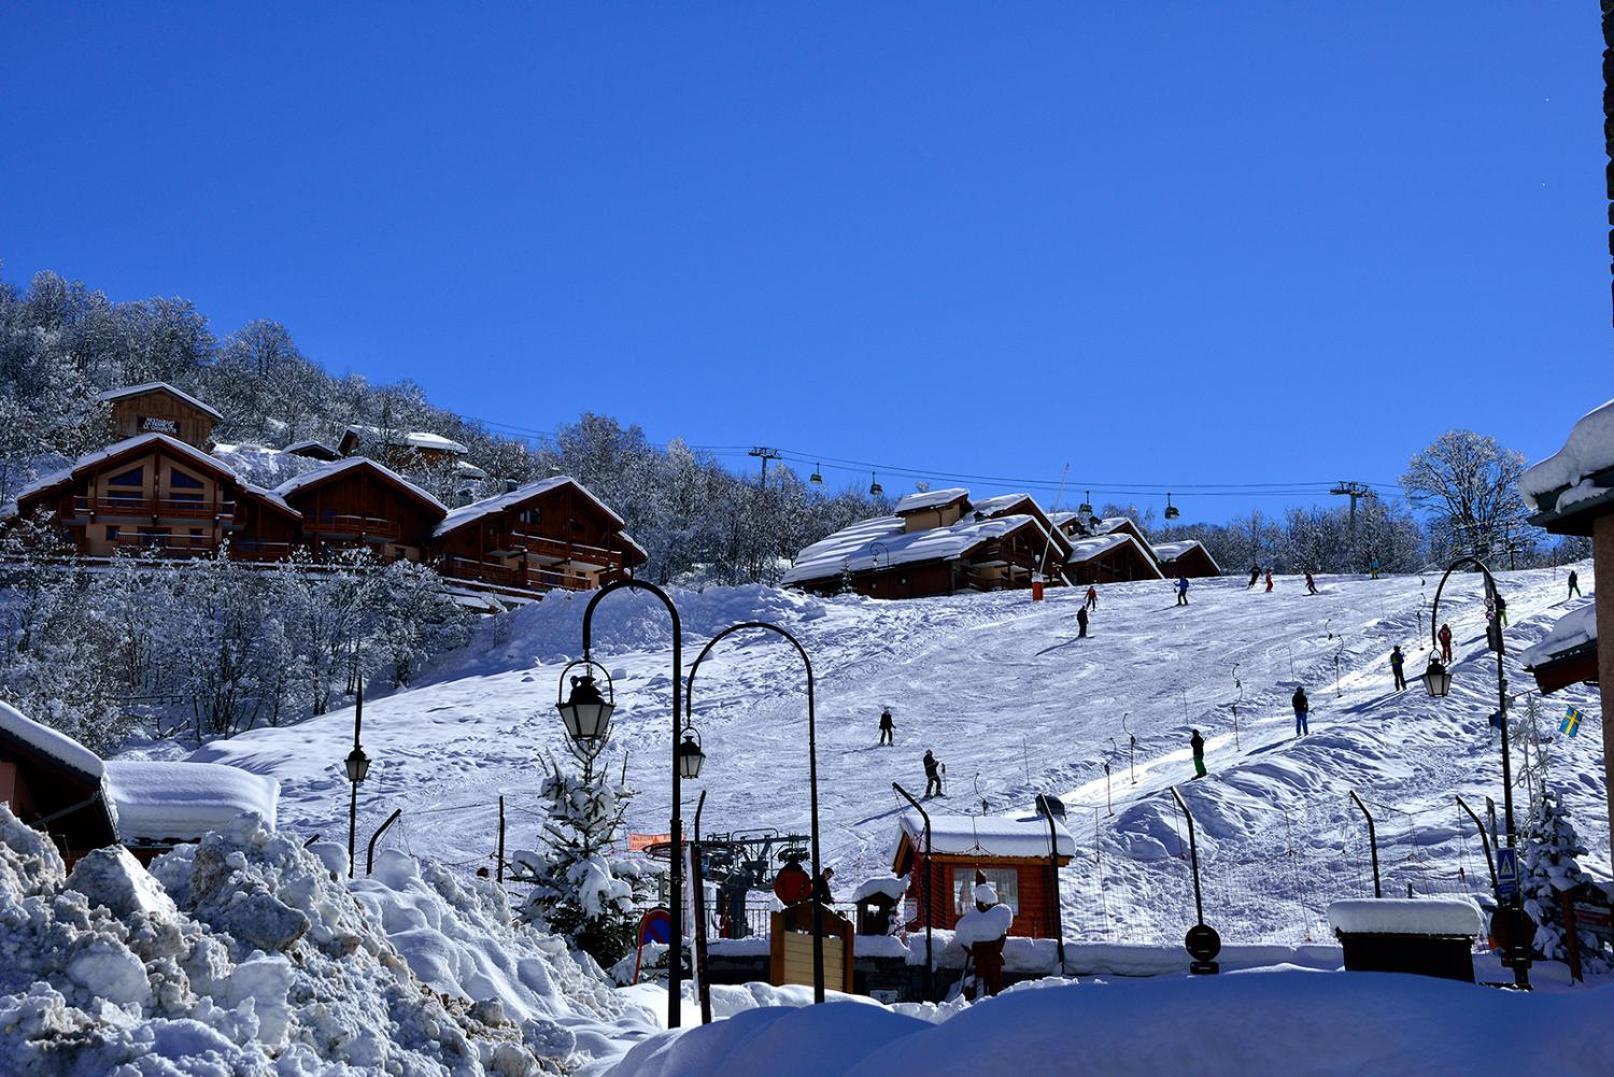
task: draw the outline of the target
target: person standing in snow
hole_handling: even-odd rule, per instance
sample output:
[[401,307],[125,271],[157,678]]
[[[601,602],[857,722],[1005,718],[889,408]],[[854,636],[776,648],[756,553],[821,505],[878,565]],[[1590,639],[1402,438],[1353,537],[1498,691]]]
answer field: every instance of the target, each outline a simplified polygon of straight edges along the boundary
[[892,715],[888,707],[883,709],[879,719],[879,745],[894,745],[894,723]]
[[1189,604],[1188,597],[1189,582],[1186,577],[1179,577],[1176,585],[1178,606],[1185,606]]
[[1265,578],[1265,591],[1270,594],[1273,591],[1274,587],[1273,575],[1270,568],[1266,571]]
[[924,797],[928,799],[933,796],[944,796],[942,776],[945,772],[945,767],[934,756],[932,750],[927,750],[923,759],[924,770],[927,778],[927,783]]
[[1089,609],[1096,609],[1098,594],[1095,586],[1090,585],[1086,593],[1085,606]]
[[1380,564],[1376,558],[1370,562],[1370,578],[1376,580],[1379,578]]
[[1086,638],[1088,633],[1089,617],[1086,605],[1078,608],[1077,619],[1079,631],[1078,638]]
[[1314,580],[1312,573],[1308,570],[1305,574],[1305,582],[1307,589],[1309,595],[1316,595],[1319,593]]
[[1406,689],[1406,681],[1404,675],[1404,656],[1399,646],[1395,644],[1390,656],[1390,663],[1392,668],[1396,692]]
[[1192,732],[1190,739],[1190,743],[1195,771],[1195,780],[1205,777],[1207,772],[1204,760],[1204,738],[1196,727]]
[[1292,705],[1294,710],[1297,736],[1309,734],[1309,700],[1304,691],[1303,686],[1299,686],[1292,698]]
[[1253,588],[1259,579],[1261,571],[1257,564],[1252,564],[1247,590]]
[[1580,597],[1581,593],[1578,581],[1578,575],[1577,571],[1572,569],[1568,575],[1568,593],[1565,598]]
[[1504,626],[1508,625],[1506,607],[1506,602],[1504,597],[1499,591],[1496,596],[1495,605],[1496,618],[1500,626]]
[[974,890],[975,907],[960,917],[954,928],[955,940],[961,945],[974,968],[977,988],[976,997],[997,995],[1003,988],[1003,949],[1006,936],[1013,923],[1013,910],[1008,906],[999,902],[995,889],[977,868]]
[[1452,652],[1451,648],[1452,634],[1448,623],[1443,623],[1438,634],[1438,640],[1440,644],[1443,662],[1450,664],[1452,660]]

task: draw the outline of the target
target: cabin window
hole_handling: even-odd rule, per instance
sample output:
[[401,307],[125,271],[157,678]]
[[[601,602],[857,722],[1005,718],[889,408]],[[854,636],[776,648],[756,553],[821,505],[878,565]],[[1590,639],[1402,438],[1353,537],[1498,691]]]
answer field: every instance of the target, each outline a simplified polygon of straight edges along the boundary
[[204,483],[200,480],[193,477],[177,469],[170,468],[170,488],[177,490],[183,489],[194,490],[204,490]]
[[[995,888],[1000,902],[1008,905],[1017,916],[1020,911],[1018,888],[1018,870],[1010,868],[980,868],[980,872]],[[954,867],[953,872],[953,887],[956,913],[961,914],[975,907],[974,890],[977,869],[973,867]]]
[[119,528],[116,526],[108,526],[104,529],[107,542],[116,542],[119,538]]
[[108,478],[108,486],[133,487],[143,487],[143,467],[136,467],[123,473]]
[[541,519],[541,509],[537,508],[531,508],[521,511],[518,518],[522,524],[533,525],[540,523]]

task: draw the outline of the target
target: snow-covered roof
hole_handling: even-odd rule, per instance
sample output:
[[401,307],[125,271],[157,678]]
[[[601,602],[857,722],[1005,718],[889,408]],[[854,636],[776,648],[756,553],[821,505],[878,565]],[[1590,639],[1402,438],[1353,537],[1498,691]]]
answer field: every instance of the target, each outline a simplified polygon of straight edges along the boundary
[[1129,517],[1123,516],[1102,518],[1092,529],[1096,534],[1109,534],[1122,529],[1133,529],[1139,534],[1143,533],[1141,527]]
[[447,508],[431,494],[380,463],[368,457],[352,457],[329,463],[288,479],[275,488],[274,493],[283,498],[292,496],[304,488],[326,482],[348,471],[359,469],[371,469],[404,488],[440,511],[447,513]]
[[1575,423],[1564,445],[1558,452],[1526,469],[1520,480],[1520,491],[1527,503],[1538,511],[1560,514],[1590,501],[1614,496],[1614,400],[1610,400],[1587,414]]
[[288,445],[282,451],[288,454],[299,455],[314,450],[327,455],[332,459],[339,457],[339,453],[331,446],[317,439],[304,439]]
[[1130,546],[1142,559],[1154,574],[1154,578],[1161,578],[1161,574],[1153,556],[1129,532],[1118,531],[1107,534],[1071,539],[1072,552],[1065,562],[1072,565],[1084,563],[1106,555],[1122,547]]
[[[426,431],[392,432],[389,437],[413,448],[462,455],[469,452],[468,447],[447,437]],[[354,424],[347,427],[347,432],[361,442],[369,438],[380,436],[382,432],[378,427]]]
[[1172,542],[1152,543],[1151,548],[1157,560],[1163,564],[1173,562],[1190,552],[1195,548],[1199,548],[1210,561],[1213,566],[1219,574],[1221,568],[1199,540],[1181,540]]
[[850,899],[854,904],[879,895],[900,903],[906,894],[908,886],[908,878],[891,875],[871,877],[858,886]]
[[252,773],[224,763],[138,760],[109,760],[105,765],[108,795],[116,810],[119,839],[125,842],[194,841],[210,831],[223,829],[242,813],[255,813],[272,830],[275,825],[280,785],[277,779]]
[[1481,911],[1473,900],[1464,898],[1378,898],[1333,901],[1328,907],[1327,914],[1330,926],[1335,932],[1353,934],[1478,935],[1482,933]]
[[784,585],[839,575],[848,565],[853,572],[928,561],[957,559],[984,543],[1029,526],[1041,528],[1034,516],[1013,515],[983,521],[968,515],[951,525],[910,532],[906,531],[902,519],[896,516],[878,517],[856,523],[804,549],[780,581]]
[[1074,520],[1078,520],[1079,515],[1076,511],[1061,510],[1048,513],[1049,520],[1057,526],[1063,527],[1066,524]]
[[15,738],[34,750],[59,762],[92,781],[100,781],[105,772],[102,760],[93,752],[69,736],[29,719],[9,704],[0,701],[0,731]]
[[946,506],[961,499],[968,499],[968,490],[964,488],[947,488],[943,489],[917,492],[908,494],[898,500],[893,510],[895,514],[900,515]]
[[613,510],[580,483],[567,476],[555,476],[520,486],[513,490],[451,510],[436,528],[435,536],[440,537],[460,527],[491,514],[505,511],[557,488],[570,485],[620,527],[625,523]]
[[971,505],[974,512],[988,517],[1004,513],[1024,502],[1029,501],[1035,503],[1028,493],[1012,493],[1011,494],[999,495],[984,499],[972,500]]
[[1521,660],[1526,669],[1531,669],[1577,649],[1597,642],[1596,603],[1588,603],[1558,619],[1545,638],[1523,652]]
[[[941,815],[933,813],[930,817],[932,850],[935,854],[995,857],[1047,857],[1049,853],[1049,832],[1047,819],[1036,817],[1023,820],[997,816]],[[918,812],[909,811],[900,816],[900,829],[921,853],[925,847],[925,822]],[[1057,852],[1062,857],[1075,856],[1075,840],[1062,823],[1055,821],[1054,829]]]
[[72,481],[79,472],[96,467],[108,460],[133,453],[144,448],[159,446],[182,457],[199,468],[219,477],[237,479],[237,474],[224,463],[205,452],[169,435],[157,433],[146,433],[120,441],[82,456],[68,467],[35,480],[18,493],[17,498],[19,502]]
[[153,392],[165,392],[179,399],[219,420],[223,419],[222,414],[211,406],[165,382],[157,381],[107,390],[98,395],[99,401],[108,402]]

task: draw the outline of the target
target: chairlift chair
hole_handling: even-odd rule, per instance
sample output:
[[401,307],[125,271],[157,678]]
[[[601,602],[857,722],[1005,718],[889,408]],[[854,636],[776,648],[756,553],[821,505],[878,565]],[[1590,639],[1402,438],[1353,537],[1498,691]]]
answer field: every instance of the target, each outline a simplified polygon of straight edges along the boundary
[[815,462],[815,470],[811,473],[809,481],[814,484],[822,484],[824,480],[821,471],[821,466]]
[[1171,504],[1171,495],[1168,491],[1166,498],[1167,503],[1164,512],[1164,519],[1171,520],[1179,518],[1180,514],[1180,510]]
[[871,472],[871,484],[869,488],[869,495],[872,497],[878,497],[883,495],[883,487],[878,481],[876,475]]

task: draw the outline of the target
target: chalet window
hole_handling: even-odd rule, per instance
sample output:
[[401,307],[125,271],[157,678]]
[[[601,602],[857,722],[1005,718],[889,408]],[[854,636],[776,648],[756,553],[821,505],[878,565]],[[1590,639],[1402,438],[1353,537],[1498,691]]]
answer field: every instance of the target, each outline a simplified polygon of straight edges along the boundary
[[108,526],[105,528],[106,540],[109,542],[116,542],[119,538],[119,528],[115,526]]
[[143,487],[143,467],[137,467],[108,479],[108,486]]
[[[981,872],[996,890],[1000,902],[1007,904],[1017,916],[1020,911],[1018,888],[1018,870],[1011,868],[980,868]],[[974,891],[976,867],[953,867],[953,888],[956,913],[961,914],[975,907]]]
[[182,489],[201,490],[205,488],[205,483],[177,469],[170,468],[170,487],[177,490]]
[[530,508],[522,511],[519,515],[519,519],[522,524],[533,525],[540,523],[541,519],[541,508]]

